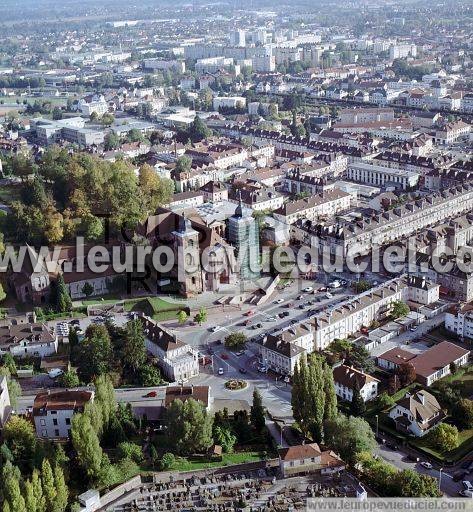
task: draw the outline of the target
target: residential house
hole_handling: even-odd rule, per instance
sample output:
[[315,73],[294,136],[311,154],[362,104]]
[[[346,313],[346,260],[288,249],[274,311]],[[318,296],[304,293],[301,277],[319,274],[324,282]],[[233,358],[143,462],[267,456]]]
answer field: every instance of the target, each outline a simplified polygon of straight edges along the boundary
[[458,368],[467,364],[470,352],[453,343],[447,341],[443,341],[417,356],[409,362],[414,366],[416,373],[416,380],[424,386],[430,386],[436,381],[450,374],[453,365]]
[[19,357],[45,357],[56,353],[58,345],[58,337],[45,323],[28,323],[17,325],[6,325],[0,326],[0,354],[8,352],[14,356]]
[[175,335],[167,331],[158,324],[148,317],[140,317],[144,330],[146,347],[149,352],[158,359],[158,364],[166,377],[174,382],[184,382],[199,374],[198,352],[194,348],[178,339]]
[[364,402],[374,399],[378,394],[378,385],[380,381],[368,374],[349,366],[343,364],[334,368],[333,375],[336,395],[343,400],[350,402],[352,401],[354,392],[358,390]]
[[417,437],[421,437],[425,435],[443,419],[445,415],[437,399],[430,393],[424,390],[420,390],[413,393],[408,393],[396,403],[389,412],[389,417],[393,419],[397,430],[404,433],[413,435]]
[[293,446],[286,448],[282,448],[278,450],[279,456],[279,466],[281,475],[285,478],[301,474],[313,473],[317,472],[323,475],[328,475],[345,470],[345,463],[332,451],[322,451],[316,443]]
[[94,392],[82,390],[69,390],[53,392],[49,390],[36,395],[33,405],[33,418],[37,436],[44,439],[58,440],[70,438],[70,435],[72,418],[74,414],[83,412],[86,404],[94,400]]

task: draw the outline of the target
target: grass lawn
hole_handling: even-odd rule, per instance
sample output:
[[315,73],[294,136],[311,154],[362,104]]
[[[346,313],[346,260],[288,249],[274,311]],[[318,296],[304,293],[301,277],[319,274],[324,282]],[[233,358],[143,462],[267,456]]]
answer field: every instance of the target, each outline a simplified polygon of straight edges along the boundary
[[[250,451],[248,452],[238,452],[227,454],[222,454],[222,461],[213,461],[211,462],[203,460],[192,460],[188,458],[176,457],[176,461],[171,469],[174,471],[188,471],[219,467],[252,462],[257,462],[265,459],[261,452]],[[142,466],[140,469],[145,472],[152,469],[146,466]]]
[[431,447],[426,439],[410,439],[409,443],[413,446],[432,456],[441,462],[455,462],[461,459],[473,449],[473,429],[468,429],[459,432],[459,446],[453,450],[448,452],[442,453]]
[[178,311],[185,308],[184,304],[170,302],[158,297],[150,297],[142,299],[130,300],[125,303],[125,309],[128,311],[141,311],[145,314],[152,317],[155,321],[162,321],[176,319]]

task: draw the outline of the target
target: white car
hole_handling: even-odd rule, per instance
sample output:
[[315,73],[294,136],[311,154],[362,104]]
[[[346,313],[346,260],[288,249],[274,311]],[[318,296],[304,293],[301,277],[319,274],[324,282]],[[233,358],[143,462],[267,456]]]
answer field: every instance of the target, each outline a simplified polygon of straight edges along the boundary
[[460,490],[459,493],[460,496],[469,498],[473,498],[473,491],[465,490]]
[[466,481],[462,481],[462,484],[465,490],[470,492],[473,491],[473,486],[470,481],[464,480]]
[[223,327],[221,326],[215,325],[217,326],[214,326],[210,329],[212,333],[213,331],[214,333],[219,331],[223,329]]
[[284,302],[284,299],[282,298],[278,299],[275,301],[275,304],[280,304]]
[[333,295],[329,292],[326,293],[326,298],[329,299],[333,298]]
[[51,369],[48,373],[48,375],[51,379],[55,379],[64,374],[63,370],[62,370],[58,368],[54,368],[56,369]]
[[424,468],[429,469],[429,470],[433,468],[432,464],[429,462],[424,461],[420,463]]
[[303,291],[307,293],[313,291],[313,287],[309,286],[303,289]]
[[218,370],[218,375],[222,375],[224,374],[224,370],[221,366]]

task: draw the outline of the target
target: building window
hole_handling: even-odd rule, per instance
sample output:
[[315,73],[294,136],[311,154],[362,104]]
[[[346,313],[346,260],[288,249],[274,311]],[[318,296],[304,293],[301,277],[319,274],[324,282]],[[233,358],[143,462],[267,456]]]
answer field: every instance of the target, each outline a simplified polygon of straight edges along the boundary
[[59,437],[59,431],[60,430],[56,429],[55,429],[54,433],[55,431],[55,436],[58,437]]
[[58,425],[58,420],[57,419],[53,419],[53,425],[56,426]]
[[66,418],[65,421],[66,425],[70,425],[71,421],[71,420],[70,418]]
[[46,424],[45,419],[40,419],[40,424],[41,426],[45,426]]

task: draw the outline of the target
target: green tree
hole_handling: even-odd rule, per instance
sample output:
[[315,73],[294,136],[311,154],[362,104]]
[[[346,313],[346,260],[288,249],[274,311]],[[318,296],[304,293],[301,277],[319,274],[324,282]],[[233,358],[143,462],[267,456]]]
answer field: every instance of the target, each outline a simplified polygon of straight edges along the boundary
[[350,404],[350,411],[352,415],[358,417],[363,416],[366,411],[366,405],[361,395],[360,391],[359,386],[355,386],[353,390],[352,400]]
[[376,444],[372,430],[368,423],[363,418],[347,417],[343,415],[338,415],[337,417],[326,422],[324,427],[325,437],[325,444],[341,455],[343,460],[351,464],[356,463],[358,455],[364,452],[372,452],[375,448]]
[[56,494],[53,507],[51,510],[54,512],[63,512],[67,509],[69,492],[65,481],[64,474],[62,468],[57,464],[54,469],[54,479]]
[[168,424],[167,434],[167,441],[169,446],[174,446],[177,453],[184,455],[190,455],[194,453],[205,451],[212,443],[212,425],[213,421],[201,403],[191,399],[184,402],[176,398],[167,409],[166,416]]
[[214,439],[216,444],[220,445],[225,453],[232,453],[235,444],[237,440],[237,438],[233,432],[232,432],[231,428],[222,426],[216,426],[214,429]]
[[35,449],[36,443],[36,435],[32,423],[24,418],[19,416],[12,416],[3,428],[3,439],[13,455],[15,460],[28,460]]
[[150,364],[146,364],[141,367],[139,372],[141,385],[145,387],[152,387],[162,385],[163,381],[160,371],[155,366]]
[[394,485],[398,496],[405,497],[438,497],[442,495],[439,490],[437,480],[431,476],[419,474],[419,473],[411,469],[406,469],[397,473],[394,479]]
[[427,438],[431,445],[437,449],[442,452],[447,452],[452,450],[458,447],[459,443],[458,430],[456,426],[450,425],[446,423],[440,423],[433,429],[427,434]]
[[62,274],[59,274],[55,284],[55,305],[56,311],[60,312],[64,312],[71,311],[72,307],[72,302]]
[[473,428],[473,401],[465,398],[460,400],[454,405],[453,410],[453,415],[459,423],[462,426],[467,429]]
[[76,452],[78,461],[90,479],[94,480],[99,476],[101,468],[103,451],[100,446],[99,439],[91,424],[88,416],[80,413],[74,415],[72,419],[72,425],[71,432],[73,445]]
[[113,123],[115,119],[114,115],[110,113],[104,113],[101,119],[101,124],[104,126],[111,126]]
[[135,443],[129,442],[121,442],[118,446],[118,452],[120,458],[128,458],[133,460],[139,464],[143,459],[143,454],[141,446]]
[[201,325],[207,321],[207,311],[203,308],[201,308],[196,314],[194,318],[195,322],[196,322],[200,325]]
[[15,361],[11,353],[7,352],[5,353],[4,353],[1,360],[2,366],[6,367],[11,375],[16,375],[17,371],[17,369]]
[[228,335],[225,339],[225,345],[227,348],[234,349],[239,349],[244,347],[246,343],[247,339],[246,335],[244,333],[240,332],[236,332]]
[[46,512],[46,500],[43,491],[41,477],[40,473],[38,469],[34,469],[32,474],[31,483],[36,506],[36,512]]
[[49,461],[45,458],[42,462],[41,471],[41,478],[43,494],[45,499],[46,507],[48,511],[53,509],[57,492],[55,485],[54,475]]
[[154,214],[157,208],[168,203],[171,199],[174,192],[174,183],[172,180],[158,176],[156,170],[149,165],[145,164],[140,168],[138,178],[139,185],[143,200],[144,205],[143,207],[146,212]]
[[105,135],[104,142],[104,147],[106,151],[109,151],[114,150],[119,148],[121,144],[119,136],[115,133],[115,132],[111,131]]
[[71,369],[64,373],[59,377],[59,383],[61,387],[70,388],[78,387],[80,385],[80,381],[76,371],[75,369]]
[[362,293],[369,290],[372,286],[370,282],[366,280],[360,280],[356,282],[353,285],[354,288],[357,293]]
[[94,292],[94,287],[88,282],[86,282],[82,288],[82,293],[87,297],[91,296]]
[[122,359],[123,364],[129,368],[134,373],[146,362],[146,354],[145,339],[141,322],[137,319],[129,321],[126,325],[125,334],[123,338]]
[[377,397],[376,402],[377,407],[381,410],[385,410],[394,406],[395,402],[395,401],[387,392],[383,392]]
[[16,408],[18,403],[18,399],[21,395],[21,387],[17,380],[12,378],[10,372],[8,368],[4,366],[0,366],[0,376],[5,376],[7,380],[7,385],[10,399],[10,403],[12,407]]
[[7,503],[8,509],[12,512],[28,512],[26,508],[25,500],[21,492],[19,480],[11,475],[3,482],[5,499],[4,506],[5,511],[5,504]]
[[198,142],[211,136],[212,132],[200,117],[196,115],[192,124],[189,131],[189,135],[192,142]]
[[191,169],[192,164],[192,160],[189,156],[185,155],[183,155],[178,158],[177,158],[175,167],[174,172],[178,175],[181,173],[186,173],[190,171]]
[[250,411],[250,420],[253,427],[258,433],[262,432],[265,426],[265,410],[263,406],[261,395],[256,387],[253,392],[253,400],[252,405]]
[[177,318],[180,325],[185,324],[188,318],[187,312],[183,310],[179,310],[178,314],[177,312]]
[[406,316],[410,311],[410,309],[408,305],[402,301],[398,300],[399,301],[394,301],[391,306],[391,310],[390,314],[393,319],[395,319]]
[[74,359],[77,364],[79,373],[81,380],[87,383],[92,381],[96,377],[108,373],[110,369],[112,358],[112,347],[110,337],[107,328],[102,325],[92,324],[87,328],[84,339],[76,348]]

